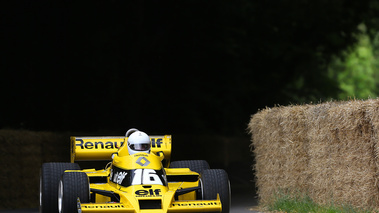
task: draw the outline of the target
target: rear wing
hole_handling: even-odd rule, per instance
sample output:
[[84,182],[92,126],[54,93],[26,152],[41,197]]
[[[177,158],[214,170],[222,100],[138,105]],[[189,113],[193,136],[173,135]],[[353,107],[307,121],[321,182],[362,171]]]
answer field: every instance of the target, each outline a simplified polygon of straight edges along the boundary
[[[71,162],[80,161],[97,161],[112,160],[112,154],[118,152],[119,148],[122,147],[128,138],[123,136],[101,137],[82,137],[70,136],[71,144]],[[163,136],[150,136],[150,140],[152,144],[152,152],[156,154],[163,152],[164,158],[168,163],[170,161],[171,151],[171,135],[165,135]]]

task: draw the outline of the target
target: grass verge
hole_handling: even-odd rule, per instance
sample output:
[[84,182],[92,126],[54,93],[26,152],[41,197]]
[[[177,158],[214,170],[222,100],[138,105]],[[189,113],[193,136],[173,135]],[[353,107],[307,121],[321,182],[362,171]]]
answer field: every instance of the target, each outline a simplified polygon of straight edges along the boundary
[[332,204],[327,206],[316,204],[310,197],[305,195],[299,196],[290,196],[285,194],[281,194],[276,197],[275,201],[267,206],[267,209],[271,212],[304,213],[366,213],[377,212],[379,211],[374,211],[362,209],[355,208],[349,205],[336,206]]

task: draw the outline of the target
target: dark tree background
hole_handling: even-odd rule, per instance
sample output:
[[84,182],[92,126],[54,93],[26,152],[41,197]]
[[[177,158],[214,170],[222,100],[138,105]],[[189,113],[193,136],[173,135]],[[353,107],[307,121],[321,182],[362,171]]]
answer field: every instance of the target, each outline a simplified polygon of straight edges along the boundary
[[91,131],[112,130],[122,132],[131,127],[137,127],[151,133],[200,133],[228,135],[243,135],[250,117],[259,109],[277,104],[300,103],[324,100],[338,96],[337,83],[326,76],[326,67],[331,57],[355,42],[353,35],[359,23],[365,23],[372,31],[377,29],[377,1],[321,0],[239,1],[110,1],[2,1],[1,7],[1,92],[0,128],[20,128],[36,130],[71,131]]

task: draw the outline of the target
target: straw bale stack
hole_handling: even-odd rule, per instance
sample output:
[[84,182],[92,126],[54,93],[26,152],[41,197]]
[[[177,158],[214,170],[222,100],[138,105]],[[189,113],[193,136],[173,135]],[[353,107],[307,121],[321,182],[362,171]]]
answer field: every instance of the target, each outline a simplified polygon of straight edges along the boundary
[[379,137],[378,133],[379,127],[379,99],[363,101],[355,100],[343,102],[330,102],[314,105],[290,106],[284,106],[264,109],[252,116],[249,125],[249,130],[252,135],[252,147],[256,160],[254,167],[256,174],[256,184],[261,202],[265,203],[270,202],[274,194],[280,191],[292,194],[304,193],[308,195],[318,203],[326,204],[332,202],[338,204],[348,204],[359,207],[379,207],[378,171]]

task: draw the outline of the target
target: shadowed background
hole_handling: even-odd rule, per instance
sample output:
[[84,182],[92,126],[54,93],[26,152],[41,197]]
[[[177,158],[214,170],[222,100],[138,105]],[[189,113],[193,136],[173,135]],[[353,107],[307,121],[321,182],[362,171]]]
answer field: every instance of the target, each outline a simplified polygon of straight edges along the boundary
[[[136,127],[153,134],[164,132],[192,134],[197,133],[232,135],[245,135],[245,130],[251,114],[266,106],[299,102],[317,101],[337,97],[343,90],[340,85],[339,73],[346,73],[342,63],[338,64],[331,58],[339,58],[350,47],[356,45],[360,35],[368,35],[374,48],[377,25],[377,3],[367,0],[359,2],[344,1],[332,2],[325,0],[315,2],[303,0],[274,2],[256,1],[180,1],[113,1],[11,1],[1,3],[1,25],[4,30],[1,37],[3,55],[1,66],[2,77],[0,81],[2,96],[0,127],[21,128],[37,130],[62,130],[95,132],[105,130],[124,132],[126,128]],[[362,72],[367,78],[375,79],[373,74]],[[362,86],[368,85],[363,77],[359,76]],[[364,29],[359,28],[360,23],[365,25]],[[372,88],[371,96],[377,95]],[[351,95],[360,95],[353,91]]]
[[[123,135],[128,128],[134,127],[151,134],[173,134],[174,154],[175,159],[205,159],[217,167],[233,168],[245,175],[244,181],[252,180],[250,172],[251,159],[249,148],[249,137],[246,132],[250,116],[266,106],[282,105],[343,98],[354,96],[361,98],[377,96],[378,72],[378,4],[375,0],[351,1],[328,1],[286,0],[277,2],[257,1],[121,1],[112,0],[108,1],[4,1],[0,3],[2,32],[0,38],[2,53],[0,87],[2,101],[0,107],[0,128],[27,131],[44,131],[67,138],[71,135]],[[19,138],[12,143],[0,142],[5,148],[0,150],[2,166],[10,161],[10,146],[19,143]],[[22,156],[31,156],[33,149],[24,149]],[[32,143],[50,144],[51,140],[41,140]],[[40,155],[57,152],[40,149]],[[25,168],[16,157],[18,168]],[[65,156],[61,148],[56,155]],[[42,158],[44,162],[52,159]]]

